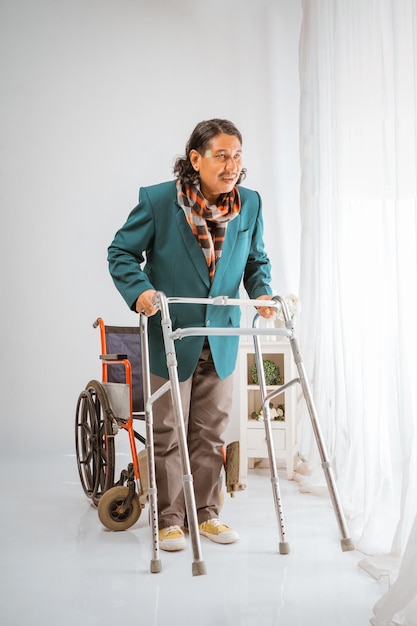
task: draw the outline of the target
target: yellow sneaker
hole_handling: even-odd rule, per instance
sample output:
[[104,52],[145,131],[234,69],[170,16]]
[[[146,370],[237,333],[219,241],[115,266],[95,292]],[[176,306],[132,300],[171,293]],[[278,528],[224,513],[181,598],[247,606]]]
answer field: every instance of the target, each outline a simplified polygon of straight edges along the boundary
[[226,544],[232,543],[237,541],[239,537],[238,533],[231,528],[224,524],[217,518],[213,518],[199,525],[199,529],[200,535],[204,536],[213,541],[217,543]]
[[159,542],[159,546],[162,550],[169,551],[176,551],[184,549],[186,546],[186,542],[184,534],[181,528],[177,525],[173,525],[159,530],[158,534]]

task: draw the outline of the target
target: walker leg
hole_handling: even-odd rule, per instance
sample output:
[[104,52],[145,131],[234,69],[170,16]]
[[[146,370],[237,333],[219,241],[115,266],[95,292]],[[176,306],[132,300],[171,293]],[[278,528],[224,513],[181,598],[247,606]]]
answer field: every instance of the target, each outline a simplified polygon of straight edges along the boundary
[[193,576],[206,574],[206,568],[202,559],[196,507],[194,491],[188,451],[187,439],[182,408],[177,362],[174,341],[172,338],[172,330],[168,304],[165,298],[160,298],[159,304],[161,312],[161,325],[163,333],[167,366],[169,377],[173,410],[175,418],[176,427],[183,479],[183,486],[187,519],[192,545],[193,557],[192,572]]
[[188,526],[192,545],[193,558],[192,569],[193,576],[202,575],[206,574],[206,567],[202,559],[200,540],[194,491],[193,484],[193,478],[191,472],[188,451],[181,400],[177,370],[175,366],[169,366],[169,373],[171,384],[171,391],[174,414],[175,414],[178,437],[179,450],[183,475],[183,485]]
[[159,573],[162,568],[159,553],[159,537],[157,497],[157,492],[155,468],[153,430],[153,415],[150,408],[146,413],[146,446],[148,470],[148,486],[147,491],[148,495],[150,522],[152,537],[152,556],[150,566],[151,573]]
[[280,536],[279,549],[279,554],[288,554],[290,551],[289,543],[286,540],[285,535],[285,531],[283,513],[280,494],[279,483],[277,476],[271,476],[271,481],[274,500],[275,508],[278,524]]
[[[265,431],[268,454],[271,476],[271,483],[274,503],[279,532],[280,536],[279,551],[280,554],[287,554],[290,552],[289,543],[286,541],[284,520],[282,504],[280,493],[279,481],[274,448],[273,445],[272,433],[269,416],[269,414],[264,418]],[[266,413],[269,413],[269,409],[267,409]]]
[[147,496],[149,503],[149,508],[150,522],[152,537],[152,555],[150,565],[150,573],[159,573],[162,569],[159,551],[157,492],[155,466],[153,428],[153,417],[152,404],[148,405],[148,401],[151,396],[151,392],[147,330],[147,320],[141,315],[141,321],[140,328],[142,347],[142,361],[143,383],[145,406],[146,451],[146,458],[147,464],[144,477],[145,484],[142,485],[142,489],[147,489]]
[[285,537],[285,527],[280,492],[276,458],[273,442],[272,427],[271,429],[269,402],[267,398],[266,386],[262,355],[261,351],[260,340],[258,336],[254,336],[254,345],[260,392],[262,403],[262,408],[264,419],[265,436],[266,440],[271,477],[272,490],[276,515],[280,537],[279,550],[279,554],[287,554],[291,551]]
[[321,464],[323,469],[329,492],[333,508],[335,513],[341,536],[341,547],[342,551],[354,550],[354,545],[349,535],[345,519],[337,489],[331,465],[328,456],[319,424],[315,407],[298,344],[296,339],[293,336],[290,340],[294,358],[299,374],[299,378],[311,421],[321,460]]
[[[161,571],[161,563],[159,557],[158,531],[157,516],[157,495],[155,485],[150,489],[148,462],[149,451],[146,448],[138,453],[138,460],[140,475],[140,481],[139,500],[142,507],[144,507],[147,503],[149,506],[149,519],[152,535],[152,556],[150,570],[153,573]],[[153,462],[152,456],[149,462]]]

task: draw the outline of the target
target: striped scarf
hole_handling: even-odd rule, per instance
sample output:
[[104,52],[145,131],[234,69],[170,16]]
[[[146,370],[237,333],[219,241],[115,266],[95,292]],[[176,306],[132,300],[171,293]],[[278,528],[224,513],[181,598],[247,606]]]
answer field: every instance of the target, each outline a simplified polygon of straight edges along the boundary
[[215,205],[208,205],[199,187],[177,181],[177,191],[178,201],[185,214],[187,220],[203,252],[208,267],[210,280],[212,282],[215,272],[217,263],[221,256],[224,241],[228,222],[236,217],[240,211],[240,195],[236,185],[231,192],[220,195]]

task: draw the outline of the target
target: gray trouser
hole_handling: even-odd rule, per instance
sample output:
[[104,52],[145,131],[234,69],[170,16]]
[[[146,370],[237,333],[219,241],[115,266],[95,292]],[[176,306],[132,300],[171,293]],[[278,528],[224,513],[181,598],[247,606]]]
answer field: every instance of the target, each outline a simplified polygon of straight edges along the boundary
[[[195,373],[180,385],[181,400],[188,443],[188,450],[195,495],[198,524],[219,515],[219,479],[223,462],[223,443],[222,435],[227,425],[232,401],[233,379],[232,375],[223,380],[219,379],[216,373],[207,341],[204,345]],[[186,522],[185,502],[183,492],[183,473],[179,454],[177,435],[170,391],[155,402],[153,409],[155,460],[159,523],[159,529],[174,525],[184,526]],[[152,393],[166,381],[162,378],[151,374]]]

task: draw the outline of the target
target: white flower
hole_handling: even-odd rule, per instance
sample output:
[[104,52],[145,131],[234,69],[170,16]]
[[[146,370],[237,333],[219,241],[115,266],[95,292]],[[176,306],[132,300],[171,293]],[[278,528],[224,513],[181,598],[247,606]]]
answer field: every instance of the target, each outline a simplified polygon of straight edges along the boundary
[[[293,319],[300,313],[301,307],[298,297],[294,294],[291,293],[286,295],[282,296],[282,298],[285,302],[287,306],[289,314],[291,319]],[[281,307],[277,313],[277,318],[282,321],[284,321],[283,313]]]
[[[269,414],[270,420],[277,421],[284,421],[285,419],[284,414],[285,416],[285,408],[283,404],[277,405],[276,409],[270,402],[269,410]],[[261,406],[257,411],[251,412],[250,419],[261,421],[264,420],[264,414]]]

